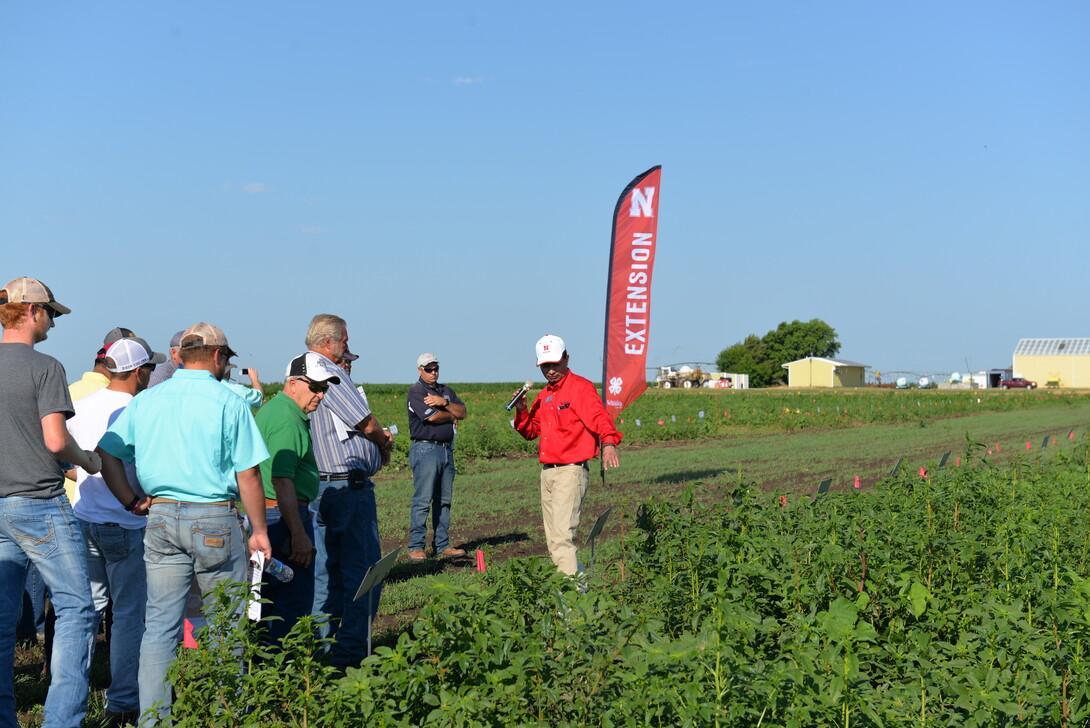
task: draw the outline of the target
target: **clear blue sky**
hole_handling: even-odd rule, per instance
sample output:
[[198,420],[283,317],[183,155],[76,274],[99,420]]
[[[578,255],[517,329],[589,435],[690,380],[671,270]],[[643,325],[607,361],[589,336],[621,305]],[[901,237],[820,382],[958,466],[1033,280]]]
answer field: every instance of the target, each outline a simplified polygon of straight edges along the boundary
[[361,382],[412,381],[419,352],[438,353],[446,381],[518,381],[534,376],[533,342],[547,332],[566,338],[575,371],[599,378],[606,270],[613,205],[628,180],[655,164],[664,165],[648,365],[713,360],[721,348],[787,320],[822,318],[839,332],[842,356],[884,371],[950,372],[1008,365],[1020,337],[1090,336],[1086,313],[1090,249],[1090,6],[1084,2],[769,3],[523,2],[26,2],[0,1],[0,278],[39,276],[71,309],[40,349],[59,358],[75,380],[112,326],[129,326],[163,350],[172,332],[204,319],[222,327],[246,364],[274,382],[302,346],[306,323],[318,311],[345,316]]

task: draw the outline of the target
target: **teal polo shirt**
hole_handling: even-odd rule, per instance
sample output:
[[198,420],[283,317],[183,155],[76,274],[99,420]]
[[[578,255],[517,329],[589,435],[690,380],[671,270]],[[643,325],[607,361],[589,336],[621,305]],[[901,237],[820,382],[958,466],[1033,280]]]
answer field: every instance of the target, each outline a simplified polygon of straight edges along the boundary
[[255,418],[258,427],[271,456],[260,465],[266,498],[275,499],[276,495],[272,480],[273,476],[291,479],[295,487],[297,498],[312,501],[317,497],[319,489],[319,473],[312,444],[309,418],[291,398],[281,391],[260,409]]
[[106,452],[126,462],[134,462],[141,485],[147,494],[186,502],[206,503],[238,498],[237,473],[258,465],[270,456],[250,409],[242,399],[226,388],[207,371],[179,369],[172,378],[135,396],[99,441],[99,446]]

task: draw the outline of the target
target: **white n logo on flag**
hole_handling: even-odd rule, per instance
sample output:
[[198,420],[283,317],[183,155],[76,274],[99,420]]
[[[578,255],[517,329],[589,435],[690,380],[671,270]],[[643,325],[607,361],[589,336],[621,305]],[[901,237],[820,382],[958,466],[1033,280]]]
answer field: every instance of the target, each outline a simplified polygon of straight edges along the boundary
[[647,187],[645,188],[635,188],[632,193],[630,211],[630,217],[653,217],[653,201],[655,193],[655,187]]

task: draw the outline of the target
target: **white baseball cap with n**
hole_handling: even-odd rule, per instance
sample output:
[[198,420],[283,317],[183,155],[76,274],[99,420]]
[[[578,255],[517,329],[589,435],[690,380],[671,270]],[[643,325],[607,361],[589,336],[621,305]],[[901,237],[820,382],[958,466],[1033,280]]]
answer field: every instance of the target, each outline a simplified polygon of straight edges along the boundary
[[[114,373],[120,373],[132,371],[148,363],[162,363],[163,355],[153,353],[143,340],[136,337],[132,337],[119,340],[110,345],[105,355],[108,363],[112,362],[114,366],[107,365],[107,369]],[[152,361],[155,356],[159,356],[159,361]]]
[[562,360],[566,348],[563,339],[554,335],[546,335],[537,341],[535,348],[538,366],[548,363],[556,363]]
[[440,362],[435,355],[431,353],[424,353],[419,356],[417,360],[417,365],[420,369],[432,363],[438,364]]

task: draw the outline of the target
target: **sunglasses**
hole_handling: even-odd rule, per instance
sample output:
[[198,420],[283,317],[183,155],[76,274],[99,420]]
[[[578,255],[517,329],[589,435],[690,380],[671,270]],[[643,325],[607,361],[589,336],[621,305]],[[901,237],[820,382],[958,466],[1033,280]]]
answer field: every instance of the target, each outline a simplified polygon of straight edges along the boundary
[[437,366],[430,366],[428,367],[424,367],[423,370],[424,371],[428,373],[435,373],[439,371],[439,367]]
[[329,384],[324,382],[317,382],[304,378],[300,378],[297,380],[307,384],[311,393],[325,393],[329,388]]
[[154,372],[158,364],[150,363],[152,364],[146,364],[141,366],[140,368],[149,372]]
[[45,311],[49,315],[50,319],[54,319],[61,314],[49,305],[45,304],[40,304],[36,303],[35,306]]

